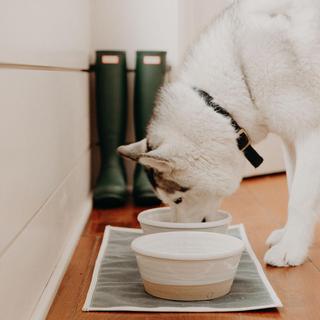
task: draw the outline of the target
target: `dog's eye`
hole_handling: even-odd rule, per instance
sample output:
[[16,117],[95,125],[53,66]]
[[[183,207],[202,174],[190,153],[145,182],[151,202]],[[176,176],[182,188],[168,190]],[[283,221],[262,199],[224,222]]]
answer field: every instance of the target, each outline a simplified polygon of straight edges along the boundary
[[179,204],[184,200],[180,197],[174,201],[175,204]]

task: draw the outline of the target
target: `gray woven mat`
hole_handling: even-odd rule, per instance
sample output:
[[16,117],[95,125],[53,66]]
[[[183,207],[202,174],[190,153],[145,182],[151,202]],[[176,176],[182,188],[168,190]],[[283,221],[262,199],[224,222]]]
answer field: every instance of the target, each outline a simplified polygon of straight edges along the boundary
[[142,280],[138,271],[135,256],[130,247],[131,241],[141,235],[141,230],[135,229],[111,227],[106,227],[104,237],[96,263],[91,283],[83,309],[85,311],[133,311],[166,312],[221,312],[242,311],[281,307],[281,303],[266,277],[248,241],[243,225],[230,227],[229,234],[245,240],[246,249],[242,256],[236,276],[230,293],[223,297],[211,301],[185,302],[170,301],[153,297],[144,292]]

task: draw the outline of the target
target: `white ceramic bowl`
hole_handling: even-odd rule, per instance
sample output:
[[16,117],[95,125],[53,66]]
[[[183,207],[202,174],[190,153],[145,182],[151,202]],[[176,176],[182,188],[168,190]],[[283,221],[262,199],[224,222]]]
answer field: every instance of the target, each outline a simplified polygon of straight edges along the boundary
[[144,283],[145,290],[151,295],[165,299],[186,301],[209,300],[225,295],[230,291],[244,246],[243,241],[228,235],[206,232],[200,232],[184,231],[182,232],[174,232],[150,234],[139,237],[132,242],[131,246],[136,255],[139,270]]
[[159,208],[151,209],[143,211],[138,215],[138,219],[139,223],[145,234],[149,234],[156,233],[174,231],[200,231],[207,232],[226,233],[232,219],[231,214],[223,211],[219,211],[216,213],[217,217],[217,220],[200,223],[178,223],[174,222],[174,213],[170,208],[166,207],[164,208]]

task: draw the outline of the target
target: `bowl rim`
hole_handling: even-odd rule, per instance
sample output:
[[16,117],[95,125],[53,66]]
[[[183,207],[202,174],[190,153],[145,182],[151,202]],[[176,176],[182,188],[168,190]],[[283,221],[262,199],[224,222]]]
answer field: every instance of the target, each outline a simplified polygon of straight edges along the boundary
[[223,210],[218,210],[218,212],[224,214],[225,216],[224,218],[219,220],[206,222],[194,223],[178,223],[158,221],[152,220],[145,217],[146,216],[154,211],[166,211],[170,210],[170,207],[162,207],[158,208],[148,209],[139,213],[137,219],[139,223],[151,226],[166,228],[173,229],[206,229],[214,227],[218,227],[223,225],[227,225],[231,224],[232,218],[230,213]]
[[[233,236],[224,234],[209,232],[185,231],[178,231],[174,232],[167,232],[151,234],[143,235],[135,239],[131,243],[131,248],[136,254],[149,257],[168,260],[189,261],[197,261],[218,260],[231,257],[240,255],[244,251],[245,247],[244,241]],[[163,238],[169,236],[174,238],[175,234],[181,237],[184,235],[184,237],[192,236],[193,237],[202,237],[205,235],[214,238],[220,238],[221,240],[232,239],[235,243],[235,248],[229,250],[225,252],[217,253],[183,253],[177,254],[157,252],[152,250],[145,249],[141,246],[141,242],[150,241],[150,238],[159,238],[159,242]]]

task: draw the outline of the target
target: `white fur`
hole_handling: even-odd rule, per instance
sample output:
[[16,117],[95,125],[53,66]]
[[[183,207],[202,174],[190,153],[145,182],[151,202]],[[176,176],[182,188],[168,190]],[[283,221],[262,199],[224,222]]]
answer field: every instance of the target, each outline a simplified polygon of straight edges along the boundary
[[[158,190],[160,197],[177,211],[178,221],[200,221],[211,214],[219,205],[222,198],[233,193],[240,183],[245,159],[236,144],[236,135],[229,120],[210,109],[192,88],[196,87],[205,90],[213,96],[218,103],[230,112],[240,125],[246,129],[254,143],[261,141],[270,131],[283,138],[290,196],[288,218],[285,228],[272,234],[267,241],[271,247],[266,254],[265,261],[274,266],[295,266],[304,262],[312,239],[319,206],[320,186],[320,134],[320,1],[310,0],[238,0],[220,16],[195,45],[173,83],[165,87],[161,92],[153,118],[149,126],[147,138],[157,156],[149,156],[147,165],[156,168],[164,163],[172,169],[164,171],[164,177],[191,188],[189,192],[171,195]],[[121,150],[123,155],[139,159],[143,163],[147,153],[132,155],[132,151]],[[182,196],[183,202],[176,206],[173,199]]]

